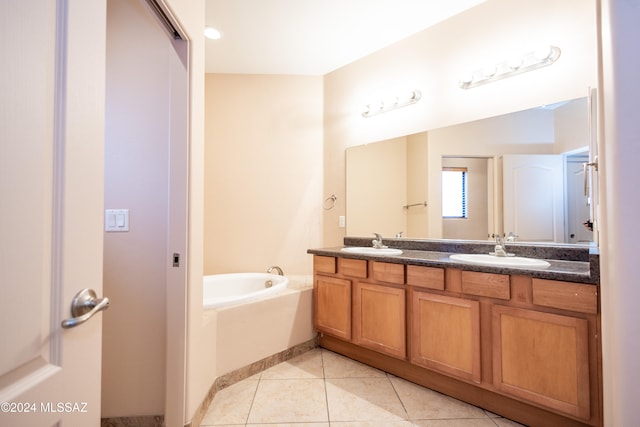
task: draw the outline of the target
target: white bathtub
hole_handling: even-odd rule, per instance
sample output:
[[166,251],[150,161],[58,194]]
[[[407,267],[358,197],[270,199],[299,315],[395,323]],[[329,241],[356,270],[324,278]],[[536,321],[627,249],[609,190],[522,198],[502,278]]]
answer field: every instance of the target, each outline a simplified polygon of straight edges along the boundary
[[[288,275],[286,288],[272,295],[262,295],[255,300],[230,304],[211,309],[203,309],[202,337],[201,357],[209,361],[206,369],[211,369],[211,385],[217,377],[248,366],[258,361],[315,338],[316,333],[313,327],[312,310],[313,276]],[[218,279],[229,276],[233,279],[245,274],[236,275],[216,275]],[[263,287],[266,275],[258,274]],[[228,284],[236,280],[222,280]],[[276,279],[282,280],[282,276],[275,276]]]
[[261,299],[279,292],[285,289],[290,281],[287,277],[274,274],[262,273],[234,273],[230,274],[220,274],[204,276],[203,281],[203,307],[206,309],[214,309],[231,305],[245,303]]

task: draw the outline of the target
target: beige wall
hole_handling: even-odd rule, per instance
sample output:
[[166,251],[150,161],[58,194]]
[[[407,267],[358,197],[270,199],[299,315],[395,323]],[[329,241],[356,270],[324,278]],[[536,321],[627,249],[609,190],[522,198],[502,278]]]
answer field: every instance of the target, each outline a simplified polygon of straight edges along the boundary
[[312,257],[305,252],[308,248],[320,246],[322,203],[325,197],[322,192],[322,78],[298,76],[223,75],[207,74],[206,80],[205,223],[205,274],[237,272],[261,272],[273,265],[281,266],[286,274],[312,274]]
[[[347,147],[424,131],[586,95],[588,87],[596,87],[596,1],[570,0],[559,2],[552,0],[531,0],[514,2],[510,0],[491,0],[466,12],[335,71],[325,76],[324,111],[325,152],[324,193],[335,193],[339,200],[345,200],[344,151]],[[460,74],[492,60],[498,62],[514,51],[530,50],[541,43],[553,44],[563,49],[560,59],[551,66],[494,83],[468,90],[458,89],[457,82]],[[424,96],[417,104],[368,118],[363,118],[360,113],[367,101],[419,88]],[[344,231],[338,227],[338,217],[346,214],[343,203],[324,213],[323,246],[341,245]]]

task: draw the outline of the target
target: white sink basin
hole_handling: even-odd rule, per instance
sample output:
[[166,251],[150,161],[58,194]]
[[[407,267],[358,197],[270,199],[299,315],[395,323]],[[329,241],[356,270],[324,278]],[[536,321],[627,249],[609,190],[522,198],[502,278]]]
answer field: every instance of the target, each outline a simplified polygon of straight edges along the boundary
[[487,254],[456,254],[450,255],[450,259],[457,261],[474,264],[481,265],[503,267],[541,268],[546,268],[550,266],[548,262],[539,259],[513,256],[514,257],[499,257]]
[[403,253],[400,249],[390,248],[383,248],[379,249],[372,247],[346,247],[341,249],[341,251],[349,253],[359,254],[366,255],[379,255],[384,256],[395,255],[399,255]]

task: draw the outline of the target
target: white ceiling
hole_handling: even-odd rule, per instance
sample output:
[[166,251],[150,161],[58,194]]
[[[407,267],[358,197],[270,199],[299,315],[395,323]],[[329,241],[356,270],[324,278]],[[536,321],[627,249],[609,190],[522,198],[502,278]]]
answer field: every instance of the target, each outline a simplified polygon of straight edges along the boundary
[[223,34],[220,40],[206,40],[206,73],[323,75],[431,26],[486,0],[206,0],[206,25],[214,26]]

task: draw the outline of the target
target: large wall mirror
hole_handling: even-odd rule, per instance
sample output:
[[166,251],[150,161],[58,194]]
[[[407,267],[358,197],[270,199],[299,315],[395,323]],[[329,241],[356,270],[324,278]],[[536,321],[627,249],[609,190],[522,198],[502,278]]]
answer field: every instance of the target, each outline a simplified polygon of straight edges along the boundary
[[[590,226],[593,222],[594,200],[593,176],[585,165],[593,156],[592,102],[586,97],[503,115],[346,149],[346,234],[350,236],[368,236],[375,232],[387,237],[480,240],[492,239],[497,235],[513,235],[517,241],[578,244],[591,244],[596,238]],[[443,192],[457,203],[464,203],[461,210],[443,214]],[[457,183],[443,190],[443,171],[452,171]]]

